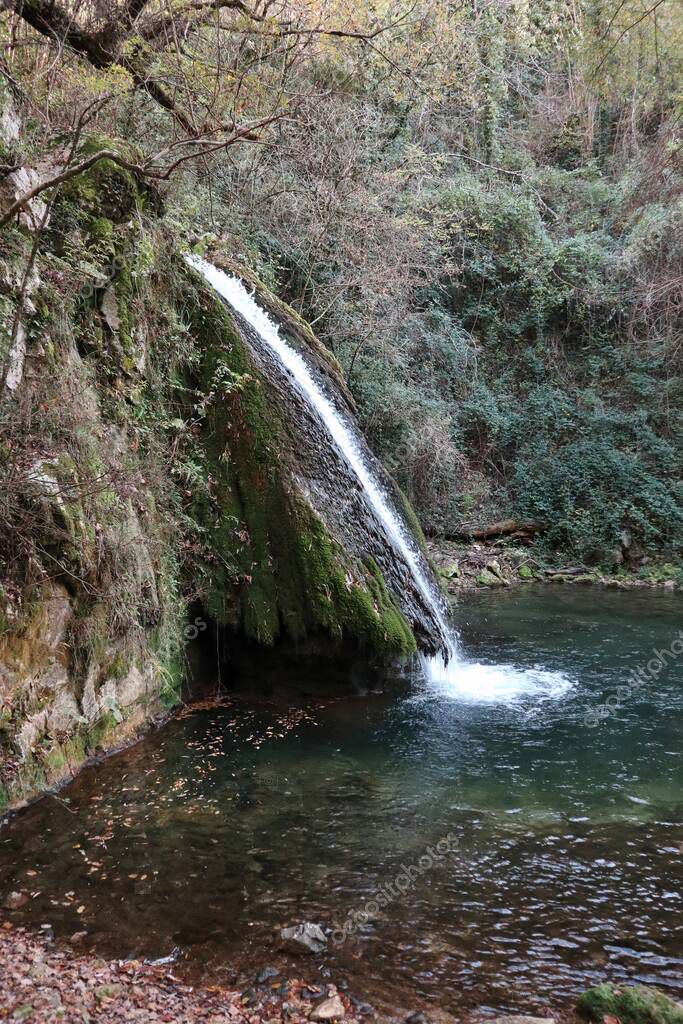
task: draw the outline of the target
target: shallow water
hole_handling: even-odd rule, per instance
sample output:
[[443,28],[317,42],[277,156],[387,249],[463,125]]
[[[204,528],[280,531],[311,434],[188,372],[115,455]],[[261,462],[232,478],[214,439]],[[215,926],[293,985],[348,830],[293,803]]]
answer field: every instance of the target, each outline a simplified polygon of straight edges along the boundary
[[313,702],[303,710],[283,703],[239,702],[174,721],[130,751],[82,774],[59,798],[43,799],[0,829],[0,893],[17,888],[36,894],[14,919],[51,926],[58,935],[87,929],[87,943],[111,955],[161,957],[178,948],[179,968],[220,981],[281,958],[273,941],[274,927],[310,919],[332,929],[328,953],[291,967],[292,973],[330,971],[376,1003],[394,1007],[437,1006],[453,1012],[473,1005],[518,1010],[560,1004],[599,980],[629,978],[659,984],[681,998],[683,989],[683,656],[666,658],[666,668],[644,686],[621,692],[620,706],[602,720],[595,713],[635,669],[669,647],[683,626],[683,601],[675,596],[570,588],[528,588],[478,597],[461,605],[455,616],[469,660],[459,680],[399,687],[393,696],[368,696]]

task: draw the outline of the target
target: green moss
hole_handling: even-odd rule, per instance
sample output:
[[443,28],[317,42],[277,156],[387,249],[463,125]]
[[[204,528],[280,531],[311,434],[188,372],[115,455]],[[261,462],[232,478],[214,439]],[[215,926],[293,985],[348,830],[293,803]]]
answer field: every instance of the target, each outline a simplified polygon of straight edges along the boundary
[[204,565],[206,610],[218,621],[240,627],[247,636],[262,644],[272,644],[282,631],[297,641],[322,629],[337,640],[352,639],[371,650],[388,655],[408,654],[416,648],[410,627],[391,598],[375,563],[357,564],[331,538],[324,525],[307,504],[292,497],[281,462],[286,429],[275,410],[265,400],[249,354],[226,307],[200,286],[185,297],[193,328],[205,354],[201,371],[201,389],[205,395],[202,473],[211,486],[195,487],[192,508],[206,542]]
[[[272,564],[269,527],[280,504],[275,454],[269,444],[277,430],[265,406],[260,386],[242,342],[225,307],[210,294],[199,295],[193,288],[188,294],[192,326],[204,353],[200,374],[200,389],[204,396],[204,428],[199,458],[205,486],[194,488],[193,512],[206,539],[203,563],[207,611],[220,622],[237,624],[238,616],[247,634],[262,643],[270,643],[277,636],[279,625]],[[241,605],[241,617],[235,605]]]
[[[141,210],[144,206],[145,186],[137,180],[133,173],[110,159],[101,159],[84,172],[63,183],[56,198],[49,234],[53,241],[66,239],[75,228],[83,228],[98,246],[112,242],[113,224],[120,224],[128,219],[133,212]],[[134,162],[135,154],[124,142],[93,134],[84,140],[79,150],[79,157],[85,158],[103,150],[113,151]]]
[[605,1016],[611,1016],[619,1019],[624,1024],[683,1024],[683,1008],[655,989],[644,986],[621,988],[607,983],[588,990],[581,996],[577,1004],[577,1010],[583,1016],[592,1021],[601,1022]]
[[319,518],[308,507],[300,506],[296,532],[300,565],[311,621],[340,639],[345,635],[380,654],[393,655],[407,655],[416,649],[415,641],[409,626],[386,589],[383,578],[376,564],[369,558],[361,569],[360,578],[354,578],[343,558],[341,549],[328,534]]
[[119,724],[117,717],[111,709],[102,714],[96,723],[92,726],[87,734],[85,745],[87,750],[91,753],[95,752],[100,747],[106,746],[106,742],[112,735]]
[[111,220],[105,217],[95,217],[89,223],[89,232],[91,240],[100,243],[111,243],[113,246],[114,236],[114,226]]
[[663,564],[652,566],[647,566],[641,569],[639,575],[648,582],[654,584],[660,584],[671,580],[680,587],[683,587],[683,567],[670,563],[663,563]]
[[429,557],[426,540],[421,526],[416,514],[403,490],[394,482],[394,489],[400,504],[400,510],[416,541],[422,553],[429,563],[436,574],[436,570]]
[[67,759],[61,746],[57,745],[48,751],[44,758],[44,764],[47,775],[54,778],[57,775],[67,766]]

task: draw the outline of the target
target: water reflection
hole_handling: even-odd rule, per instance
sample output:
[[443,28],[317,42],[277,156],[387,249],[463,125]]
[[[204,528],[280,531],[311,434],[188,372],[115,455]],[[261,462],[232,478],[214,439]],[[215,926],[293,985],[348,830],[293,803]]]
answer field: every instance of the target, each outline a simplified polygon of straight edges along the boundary
[[42,800],[0,831],[0,893],[17,888],[33,897],[14,917],[69,935],[85,928],[90,945],[113,954],[161,957],[178,945],[193,975],[222,979],[227,963],[243,969],[278,958],[272,938],[275,926],[309,919],[337,928],[449,833],[457,838],[457,855],[415,877],[405,895],[387,902],[306,970],[327,966],[356,989],[394,1006],[436,1005],[455,1012],[464,1005],[526,1010],[545,995],[561,1001],[597,980],[628,978],[655,983],[680,994],[683,989],[683,757],[683,665],[673,664],[654,690],[639,693],[596,729],[585,727],[585,707],[616,687],[624,672],[680,629],[682,603],[671,597],[598,594],[594,609],[587,606],[587,591],[493,596],[461,608],[463,644],[481,664],[505,663],[566,676],[572,684],[558,691],[516,693],[510,700],[459,699],[419,686],[409,695],[314,702],[306,709],[244,702],[178,720],[122,756],[86,772],[59,799]]

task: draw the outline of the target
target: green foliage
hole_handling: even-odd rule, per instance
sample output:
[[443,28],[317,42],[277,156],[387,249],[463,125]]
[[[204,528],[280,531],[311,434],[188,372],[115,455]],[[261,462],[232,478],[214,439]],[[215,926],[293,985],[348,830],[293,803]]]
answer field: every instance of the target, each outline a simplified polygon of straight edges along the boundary
[[[487,184],[467,172],[438,197],[437,217],[447,271],[439,287],[424,292],[425,310],[405,321],[412,344],[397,343],[398,359],[388,367],[371,352],[361,357],[354,385],[367,431],[433,530],[477,513],[483,518],[514,514],[541,520],[547,527],[542,540],[547,548],[563,550],[580,559],[609,564],[621,558],[621,542],[626,530],[636,549],[680,551],[683,541],[683,494],[681,490],[681,380],[671,368],[672,320],[664,309],[654,323],[658,343],[646,347],[624,336],[623,323],[638,301],[635,290],[644,265],[657,259],[673,265],[681,259],[677,212],[654,205],[629,218],[619,237],[604,230],[588,230],[593,203],[616,219],[620,201],[619,189],[602,182],[590,168],[586,173],[540,172],[524,185],[492,178]],[[472,467],[481,468],[492,484],[471,499]],[[547,217],[558,196],[570,223]],[[582,230],[571,230],[576,211]]]

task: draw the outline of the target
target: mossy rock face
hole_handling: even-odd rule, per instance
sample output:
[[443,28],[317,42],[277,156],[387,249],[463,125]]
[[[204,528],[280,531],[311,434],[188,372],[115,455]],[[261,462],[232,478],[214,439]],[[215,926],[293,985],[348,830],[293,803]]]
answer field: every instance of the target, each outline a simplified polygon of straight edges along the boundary
[[199,379],[203,398],[202,467],[207,485],[195,488],[193,512],[206,543],[202,563],[204,606],[216,622],[240,630],[247,638],[269,646],[282,636],[299,642],[322,631],[339,643],[351,640],[374,654],[403,657],[416,649],[411,627],[387,589],[381,570],[369,554],[365,556],[347,551],[295,480],[301,480],[287,436],[293,431],[291,421],[285,426],[285,409],[261,371],[230,312],[211,292],[189,288],[184,295],[184,306],[203,353]]
[[582,1017],[601,1024],[606,1016],[616,1018],[623,1024],[683,1024],[683,1007],[655,989],[646,986],[620,987],[609,984],[604,984],[588,990],[581,996],[577,1004],[577,1010]]
[[[26,471],[0,544],[0,561],[11,568],[0,588],[0,700],[9,708],[0,718],[0,804],[12,804],[75,772],[87,757],[134,737],[157,713],[177,703],[186,667],[187,609],[194,604],[233,648],[281,644],[299,657],[324,654],[340,664],[357,657],[365,663],[411,655],[420,639],[435,647],[437,630],[406,562],[387,540],[387,533],[349,465],[273,353],[182,258],[183,241],[172,226],[159,224],[143,186],[111,161],[103,161],[59,190],[48,230],[41,235],[35,257],[36,284],[27,329],[26,367],[9,444],[0,431],[0,480],[15,458],[17,437]],[[335,362],[304,323],[259,284],[258,301],[282,326],[283,337],[303,354],[338,408],[350,417],[352,406]],[[26,263],[32,242],[13,226],[3,234],[0,257],[8,278]],[[409,507],[367,451],[367,459],[404,520],[420,538]],[[68,609],[60,626],[40,579],[52,579]],[[14,305],[0,306],[0,321],[11,322]],[[116,148],[111,141],[94,139],[88,148]],[[141,682],[139,700],[122,699]]]
[[[225,617],[242,626],[247,636],[269,644],[284,631],[296,641],[321,627],[335,637],[354,638],[375,652],[405,654],[414,649],[416,636],[424,647],[438,648],[443,640],[432,600],[427,601],[408,561],[389,538],[387,527],[323,422],[268,344],[197,275],[187,270],[193,284],[182,303],[192,314],[191,326],[204,352],[201,386],[207,396],[205,433],[210,475],[217,483],[217,503],[223,513],[213,535],[224,533],[217,556],[226,562],[226,552],[237,553],[238,570],[248,589],[223,601]],[[342,418],[351,415],[344,391],[336,382],[334,365],[321,356],[319,345],[307,348],[309,331],[298,327],[285,307],[266,295],[263,285],[257,290],[258,302],[281,326],[281,336],[302,352],[312,374]],[[412,557],[438,594],[439,587],[420,547],[423,539],[407,502],[367,448],[361,454],[367,469],[375,474],[379,486],[413,544]],[[338,615],[334,622],[317,584],[310,582],[321,574],[321,558],[330,572],[323,582]],[[357,601],[352,612],[347,595],[359,596],[359,589],[365,591],[374,614],[369,619]],[[334,557],[320,549],[324,539],[330,542]],[[381,595],[376,591],[379,578],[385,588]],[[384,624],[379,630],[372,624],[378,617]],[[357,435],[355,444],[362,450],[364,441]],[[336,586],[339,572],[345,586]],[[396,615],[404,621],[398,629]],[[406,629],[413,637],[406,643]]]

